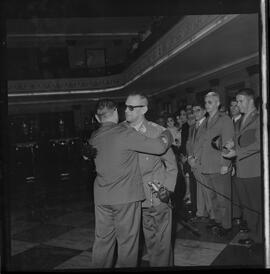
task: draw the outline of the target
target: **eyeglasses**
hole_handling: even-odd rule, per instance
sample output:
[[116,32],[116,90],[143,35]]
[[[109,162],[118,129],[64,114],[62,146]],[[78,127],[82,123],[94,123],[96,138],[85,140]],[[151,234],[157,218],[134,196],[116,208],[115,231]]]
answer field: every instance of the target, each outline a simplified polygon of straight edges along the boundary
[[130,105],[126,105],[126,109],[127,107],[129,111],[132,111],[136,108],[145,107],[145,105],[140,105],[134,106]]

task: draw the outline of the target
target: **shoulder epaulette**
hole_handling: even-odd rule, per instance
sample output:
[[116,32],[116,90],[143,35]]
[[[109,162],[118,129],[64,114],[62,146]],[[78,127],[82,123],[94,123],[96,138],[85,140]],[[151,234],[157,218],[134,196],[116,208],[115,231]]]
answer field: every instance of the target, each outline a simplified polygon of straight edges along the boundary
[[149,121],[148,120],[148,124],[158,129],[163,131],[167,129],[162,126],[153,122]]

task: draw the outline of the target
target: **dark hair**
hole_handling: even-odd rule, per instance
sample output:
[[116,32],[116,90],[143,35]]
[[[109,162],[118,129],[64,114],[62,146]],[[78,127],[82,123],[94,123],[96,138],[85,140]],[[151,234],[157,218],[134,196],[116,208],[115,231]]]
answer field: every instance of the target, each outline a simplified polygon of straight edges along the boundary
[[255,101],[255,93],[253,89],[249,88],[243,88],[239,89],[236,95],[243,95],[248,96],[254,99]]
[[205,102],[204,104],[203,100],[198,100],[193,103],[193,107],[199,106],[201,109],[205,109]]
[[107,117],[112,115],[113,111],[117,108],[117,106],[115,102],[109,99],[101,99],[97,104],[96,110],[96,114],[97,114],[100,120],[102,120]]
[[166,115],[166,123],[170,117],[171,118],[172,118],[175,123],[176,121],[176,119],[174,114],[170,114]]
[[237,102],[236,97],[236,96],[232,97],[230,100],[230,105],[231,103],[232,102]]
[[175,113],[175,117],[180,116],[182,110],[183,111],[186,113],[186,108],[184,107],[180,107]]

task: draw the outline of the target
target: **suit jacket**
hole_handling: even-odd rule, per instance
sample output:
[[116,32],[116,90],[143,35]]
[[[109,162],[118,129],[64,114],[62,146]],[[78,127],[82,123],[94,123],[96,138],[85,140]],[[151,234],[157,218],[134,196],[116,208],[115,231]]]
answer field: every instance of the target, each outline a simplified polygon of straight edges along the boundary
[[187,153],[186,148],[186,144],[188,139],[189,131],[189,126],[187,122],[183,124],[181,130],[181,140],[180,153],[183,153],[181,154],[186,155]]
[[206,117],[199,126],[196,134],[196,125],[191,126],[189,132],[189,137],[187,143],[187,152],[188,156],[192,156],[196,158],[196,165],[201,165],[201,159],[202,147],[204,139],[205,130],[206,130],[205,124],[206,122]]
[[220,173],[221,167],[224,166],[231,167],[231,160],[226,159],[221,156],[221,151],[214,149],[211,144],[214,137],[220,136],[222,144],[222,146],[226,144],[226,142],[234,140],[234,126],[232,121],[229,116],[218,111],[209,121],[209,116],[207,117],[204,125],[205,133],[203,138],[202,145],[201,158],[202,172],[208,174]]
[[235,144],[236,154],[236,176],[242,178],[258,177],[261,176],[260,138],[260,118],[258,112],[255,110],[250,114],[242,128],[242,123],[243,117],[241,117],[240,122],[236,124]]
[[[174,191],[178,170],[175,155],[170,147],[165,153],[159,156],[150,154],[140,153],[139,156],[139,161],[141,173],[142,174],[144,190],[146,198],[142,205],[143,207],[147,207],[151,206],[151,190],[148,184],[148,182],[155,180],[158,181],[166,187],[170,191]],[[152,138],[156,138],[166,129],[161,126],[152,122],[148,121],[145,118],[143,122],[138,130],[145,136]],[[159,199],[152,195],[152,205],[156,206],[161,203]]]
[[95,163],[97,175],[94,184],[94,201],[97,205],[101,204],[106,205],[122,204],[137,201],[143,200],[145,197],[142,184],[142,178],[139,165],[138,152],[142,152],[158,154],[164,153],[168,147],[169,143],[160,138],[152,139],[142,135],[134,129],[122,124],[117,124],[110,122],[108,122],[103,124],[97,131],[93,133],[89,141],[90,145],[97,149],[97,154],[95,158]]

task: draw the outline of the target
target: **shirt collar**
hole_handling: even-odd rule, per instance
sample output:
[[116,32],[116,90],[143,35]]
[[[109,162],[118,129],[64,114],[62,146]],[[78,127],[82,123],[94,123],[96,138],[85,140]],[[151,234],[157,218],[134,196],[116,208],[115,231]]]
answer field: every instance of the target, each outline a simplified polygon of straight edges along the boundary
[[233,121],[235,122],[241,118],[241,114],[237,115],[239,116],[233,117]]
[[202,123],[206,118],[207,117],[203,117],[202,119],[198,121],[198,122],[199,127]]
[[136,131],[140,131],[139,130],[142,125],[144,121],[143,119],[141,122],[136,125],[132,125],[130,126],[136,129]]

